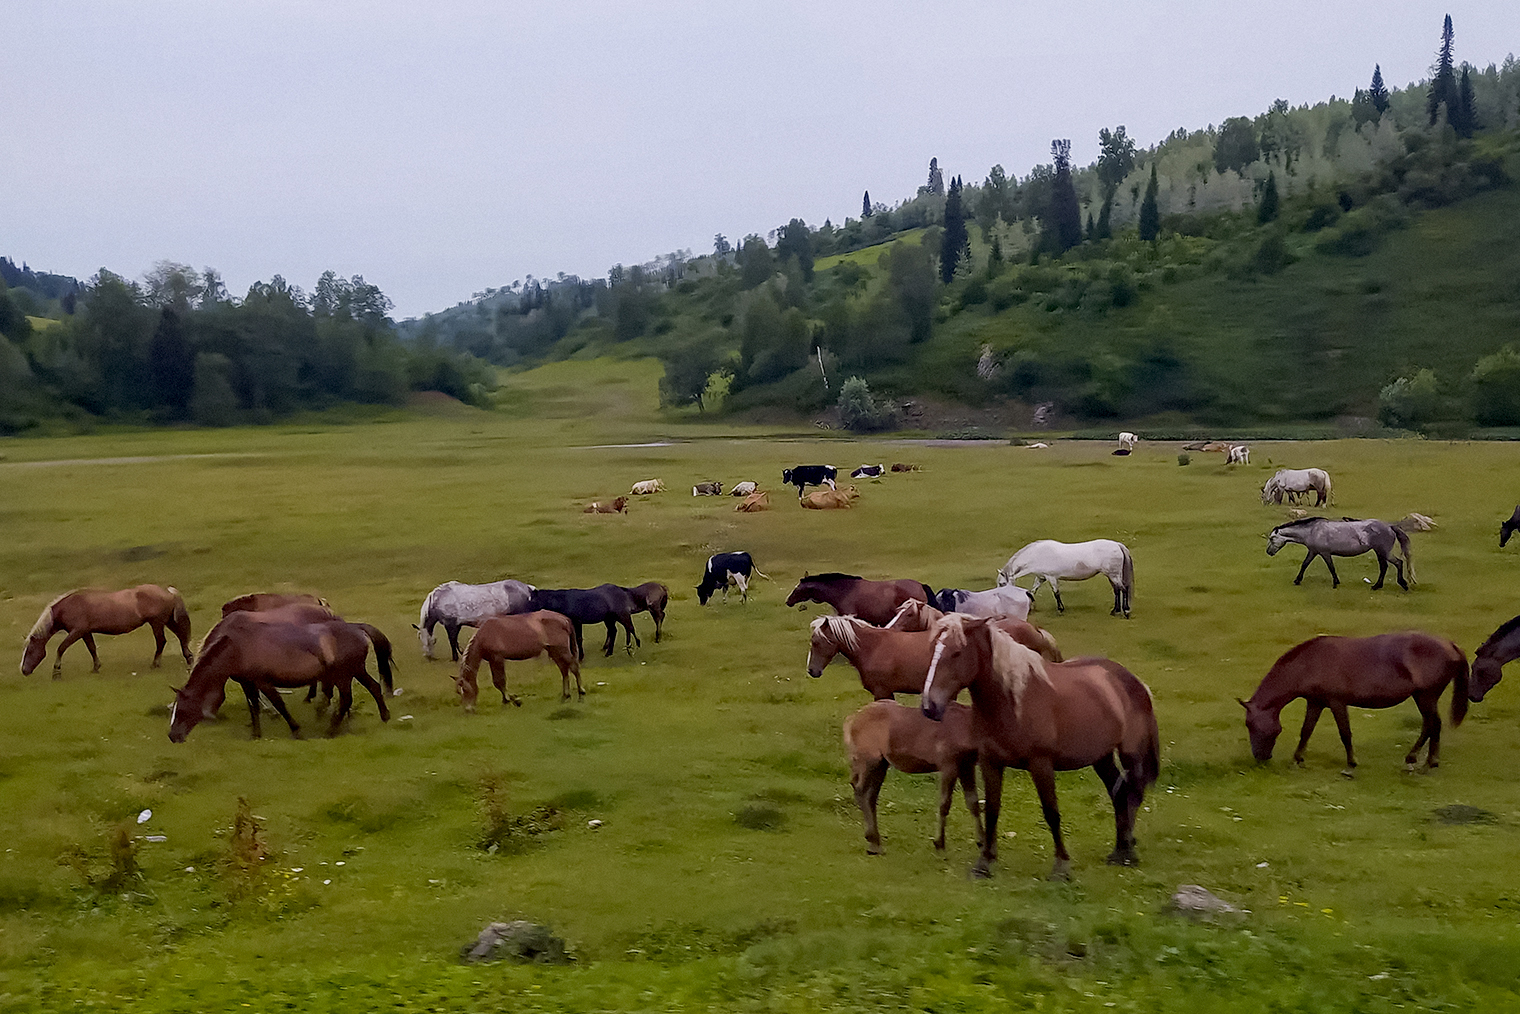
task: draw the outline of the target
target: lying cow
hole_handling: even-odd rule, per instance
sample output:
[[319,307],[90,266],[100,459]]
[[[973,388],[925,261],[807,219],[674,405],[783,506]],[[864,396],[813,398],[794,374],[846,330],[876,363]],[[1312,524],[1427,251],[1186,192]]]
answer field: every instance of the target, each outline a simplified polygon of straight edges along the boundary
[[627,513],[628,496],[619,496],[609,503],[594,502],[584,509],[583,513]]
[[732,489],[729,495],[739,497],[747,497],[756,492],[757,488],[757,483],[752,481],[740,481]]
[[890,468],[891,472],[899,473],[922,471],[921,466],[915,463],[893,463]]
[[770,506],[767,491],[753,492],[734,508],[736,512],[757,512],[769,510]]
[[852,485],[844,489],[821,490],[810,493],[800,499],[799,504],[805,508],[822,510],[827,509],[845,509],[853,506],[853,501],[859,497],[859,491]]
[[738,587],[743,597],[743,601],[747,603],[747,588],[752,573],[763,578],[769,578],[753,566],[751,555],[745,551],[713,554],[707,562],[702,582],[696,589],[700,604],[705,606],[712,595],[721,588],[726,603],[730,584]]
[[648,479],[634,483],[631,489],[631,494],[636,495],[645,495],[655,493],[666,490],[664,485],[659,479]]
[[797,486],[799,500],[802,499],[804,487],[810,485],[819,486],[826,485],[834,491],[837,469],[831,465],[799,465],[792,468],[783,470],[783,483]]
[[711,481],[696,484],[692,488],[692,496],[717,496],[722,494],[722,483],[719,481]]
[[851,478],[877,478],[883,475],[886,470],[883,464],[877,464],[875,465],[864,465],[857,468],[851,472]]

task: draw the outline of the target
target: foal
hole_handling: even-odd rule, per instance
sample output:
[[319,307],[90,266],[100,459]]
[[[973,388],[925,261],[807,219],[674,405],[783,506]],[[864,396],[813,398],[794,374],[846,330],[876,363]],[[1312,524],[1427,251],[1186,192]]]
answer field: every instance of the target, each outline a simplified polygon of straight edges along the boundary
[[945,827],[956,781],[960,780],[966,804],[976,824],[978,845],[982,842],[983,830],[974,774],[978,752],[972,737],[970,708],[956,703],[949,704],[942,721],[936,722],[926,717],[916,708],[908,708],[883,699],[870,703],[846,719],[842,730],[849,761],[855,799],[863,814],[868,854],[880,854],[882,850],[877,820],[877,800],[889,766],[910,774],[937,772],[939,780],[939,804],[937,834],[933,843],[936,850],[945,849]]

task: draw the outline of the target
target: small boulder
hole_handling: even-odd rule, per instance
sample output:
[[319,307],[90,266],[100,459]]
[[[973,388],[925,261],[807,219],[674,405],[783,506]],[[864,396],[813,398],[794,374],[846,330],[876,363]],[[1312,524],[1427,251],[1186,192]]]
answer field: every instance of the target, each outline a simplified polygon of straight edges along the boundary
[[1193,918],[1208,920],[1214,920],[1227,917],[1239,917],[1245,914],[1241,909],[1219,898],[1203,887],[1198,885],[1187,884],[1180,886],[1171,898],[1171,904],[1176,911]]
[[462,948],[462,958],[467,962],[486,962],[510,959],[526,963],[565,964],[574,960],[567,954],[564,940],[553,935],[547,926],[523,920],[490,923],[479,935],[475,943]]

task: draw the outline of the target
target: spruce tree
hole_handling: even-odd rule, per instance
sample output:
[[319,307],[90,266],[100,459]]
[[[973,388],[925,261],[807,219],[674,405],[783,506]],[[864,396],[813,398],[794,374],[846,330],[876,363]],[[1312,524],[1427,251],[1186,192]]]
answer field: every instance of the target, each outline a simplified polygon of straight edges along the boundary
[[1458,93],[1453,60],[1453,44],[1454,34],[1451,16],[1447,14],[1444,21],[1441,45],[1427,98],[1427,108],[1430,125],[1435,125],[1439,117],[1440,107],[1445,104],[1449,123],[1458,114]]
[[1367,94],[1373,106],[1380,115],[1388,109],[1390,101],[1389,94],[1382,77],[1379,65],[1375,65],[1374,73]]
[[1139,238],[1144,241],[1155,241],[1159,234],[1159,210],[1157,201],[1158,185],[1156,164],[1153,160],[1150,177],[1140,211],[1138,225]]
[[1259,224],[1265,224],[1277,219],[1279,208],[1279,195],[1275,179],[1275,171],[1271,171],[1267,180],[1258,206],[1257,219]]
[[944,230],[941,242],[941,254],[940,273],[942,282],[948,284],[952,281],[956,269],[969,244],[962,198],[962,187],[959,177],[954,177],[951,182],[944,209]]
[[1052,141],[1052,154],[1054,166],[1051,188],[1051,196],[1045,245],[1057,256],[1079,244],[1082,238],[1082,224],[1080,207],[1071,173],[1070,158],[1070,139],[1057,139]]
[[945,196],[946,192],[942,172],[937,163],[937,157],[932,157],[929,166],[926,189],[927,193],[937,196]]
[[1095,238],[1100,240],[1112,238],[1112,234],[1110,218],[1113,200],[1110,196],[1101,206],[1096,225]]
[[863,220],[872,217],[873,212],[868,189],[863,195],[862,216]]
[[194,387],[195,373],[195,354],[185,335],[179,315],[167,306],[161,311],[159,323],[151,339],[149,353],[153,400],[155,404],[166,408],[177,418],[183,418],[187,414]]
[[1473,135],[1477,126],[1473,87],[1470,78],[1470,68],[1464,63],[1460,78],[1456,108],[1449,115],[1453,126],[1459,137],[1470,139]]

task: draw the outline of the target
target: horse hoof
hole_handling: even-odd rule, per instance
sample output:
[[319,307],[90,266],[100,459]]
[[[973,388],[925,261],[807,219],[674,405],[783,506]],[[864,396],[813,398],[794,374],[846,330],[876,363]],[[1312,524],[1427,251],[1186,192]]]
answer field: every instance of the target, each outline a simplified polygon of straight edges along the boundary
[[1068,882],[1071,878],[1069,861],[1057,860],[1050,873],[1047,877],[1047,881],[1056,882]]
[[978,861],[970,870],[970,878],[976,880],[980,880],[991,879],[992,874],[989,866],[986,863]]
[[934,849],[938,852],[944,852],[946,847],[944,839],[939,839],[932,842]]
[[1343,778],[1349,779],[1353,779],[1355,774],[1354,769],[1350,768],[1345,768],[1340,773]]
[[1139,865],[1138,857],[1134,849],[1115,849],[1106,859],[1107,865],[1132,867]]

